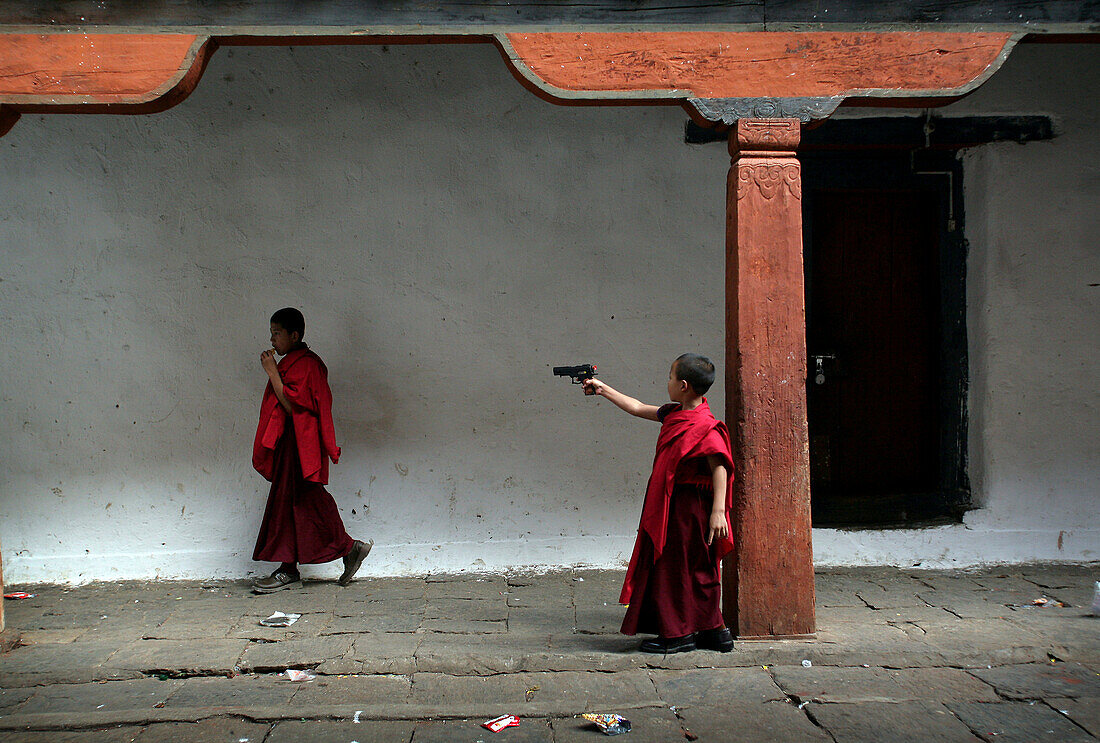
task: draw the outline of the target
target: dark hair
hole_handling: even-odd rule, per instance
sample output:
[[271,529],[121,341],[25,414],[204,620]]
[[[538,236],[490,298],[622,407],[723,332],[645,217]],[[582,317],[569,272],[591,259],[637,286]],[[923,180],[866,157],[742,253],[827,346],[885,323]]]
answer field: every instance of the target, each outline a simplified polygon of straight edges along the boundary
[[304,336],[305,322],[303,314],[296,308],[287,307],[277,311],[271,316],[270,323],[279,325],[289,334],[298,332],[300,340]]
[[713,384],[715,377],[715,365],[706,357],[698,354],[686,353],[677,358],[674,363],[675,375],[677,379],[685,381],[689,384],[696,394],[701,395],[705,394]]

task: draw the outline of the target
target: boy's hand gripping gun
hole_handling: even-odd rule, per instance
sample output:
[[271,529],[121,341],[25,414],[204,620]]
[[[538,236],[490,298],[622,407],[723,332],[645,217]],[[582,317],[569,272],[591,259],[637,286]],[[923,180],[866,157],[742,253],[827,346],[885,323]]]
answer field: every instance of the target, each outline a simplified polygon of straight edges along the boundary
[[[583,364],[575,366],[565,366],[553,367],[553,373],[557,376],[569,376],[572,380],[572,384],[583,384],[584,381],[596,377],[597,366],[593,364]],[[595,393],[586,388],[585,395],[593,395]]]

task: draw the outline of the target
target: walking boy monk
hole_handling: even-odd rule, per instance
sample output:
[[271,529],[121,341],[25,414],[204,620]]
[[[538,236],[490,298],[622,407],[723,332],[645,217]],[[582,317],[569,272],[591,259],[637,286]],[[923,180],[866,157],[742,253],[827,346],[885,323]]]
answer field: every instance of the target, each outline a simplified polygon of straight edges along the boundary
[[[347,586],[374,544],[351,539],[345,530],[333,498],[323,487],[328,481],[328,459],[337,464],[341,450],[336,444],[331,412],[332,398],[327,379],[327,366],[302,342],[305,322],[301,311],[290,307],[276,311],[270,321],[272,349],[262,352],[260,361],[270,380],[264,392],[253,452],[253,467],[272,483],[254,553],[253,560],[281,562],[272,575],[253,580],[253,589],[261,594],[280,590],[301,581],[297,563],[316,564],[343,558],[344,569],[338,583]],[[275,355],[284,357],[276,363]]]
[[716,368],[706,357],[686,353],[675,360],[670,369],[667,389],[671,402],[660,407],[642,403],[593,378],[584,382],[586,392],[602,396],[632,415],[662,423],[652,473],[647,487],[638,534],[619,601],[628,606],[620,632],[631,636],[640,632],[659,636],[641,643],[641,652],[672,653],[704,648],[728,652],[734,647],[731,633],[724,625],[720,609],[720,559],[733,549],[728,513],[732,503],[732,455],[727,427],[712,415],[704,395],[713,383]]

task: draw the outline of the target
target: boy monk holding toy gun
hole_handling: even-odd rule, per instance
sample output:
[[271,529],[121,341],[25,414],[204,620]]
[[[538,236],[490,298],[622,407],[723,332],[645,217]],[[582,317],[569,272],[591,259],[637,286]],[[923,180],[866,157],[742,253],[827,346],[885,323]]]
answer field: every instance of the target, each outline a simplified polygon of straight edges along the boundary
[[641,642],[640,651],[652,653],[677,653],[701,648],[729,652],[735,643],[720,614],[720,560],[733,549],[728,513],[732,503],[732,458],[728,428],[712,415],[704,395],[714,382],[715,367],[708,358],[694,354],[683,354],[672,363],[667,384],[670,403],[660,406],[645,404],[610,387],[594,377],[595,366],[582,382],[586,394],[602,396],[631,415],[661,423],[652,473],[647,486],[638,534],[619,601],[628,606],[620,632],[629,635],[640,633],[659,635],[656,639]]

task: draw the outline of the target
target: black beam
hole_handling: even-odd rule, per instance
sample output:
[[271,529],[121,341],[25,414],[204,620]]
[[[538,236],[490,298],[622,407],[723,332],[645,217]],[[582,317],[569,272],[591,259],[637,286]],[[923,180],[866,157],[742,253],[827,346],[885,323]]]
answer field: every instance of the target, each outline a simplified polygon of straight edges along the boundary
[[389,33],[487,33],[528,28],[555,29],[575,28],[656,29],[687,26],[741,30],[770,30],[813,29],[924,30],[950,28],[957,30],[997,29],[1024,32],[1100,34],[1100,0],[774,0],[454,0],[432,3],[394,0],[141,0],[3,0],[0,4],[0,29],[17,30],[22,27],[70,29],[201,30],[214,35],[253,35]]
[[702,3],[691,0],[529,0],[517,2],[506,0],[456,0],[432,3],[398,0],[238,0],[80,0],[59,3],[54,0],[4,0],[0,9],[0,25],[106,26],[225,29],[224,33],[245,34],[250,29],[262,35],[266,29],[276,28],[292,32],[313,33],[320,29],[361,28],[368,33],[384,32],[388,29],[420,29],[424,33],[473,29],[484,31],[529,25],[551,28],[581,25],[619,25],[746,24],[764,27],[764,0],[712,0]]
[[[1049,116],[1035,115],[983,116],[879,117],[855,119],[829,119],[815,127],[803,129],[799,150],[804,151],[863,148],[870,149],[960,149],[995,142],[1011,141],[1020,143],[1052,139],[1055,135],[1053,120]],[[685,143],[702,144],[728,141],[728,128],[705,128],[688,119],[685,126]]]
[[1100,17],[1100,2],[1092,0],[834,0],[765,0],[768,23],[778,25],[787,24],[833,26],[848,24],[967,24],[979,27],[1012,23],[1024,30],[1032,26],[1048,27],[1063,24],[1096,24]]

